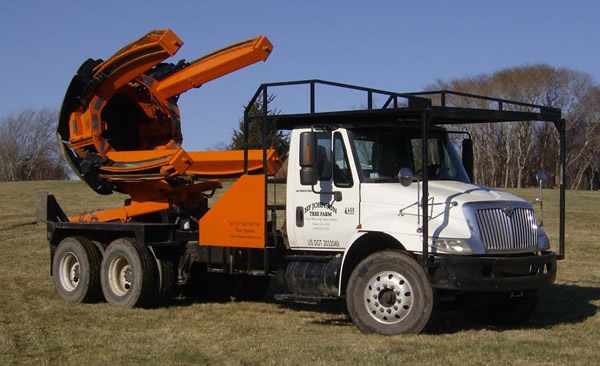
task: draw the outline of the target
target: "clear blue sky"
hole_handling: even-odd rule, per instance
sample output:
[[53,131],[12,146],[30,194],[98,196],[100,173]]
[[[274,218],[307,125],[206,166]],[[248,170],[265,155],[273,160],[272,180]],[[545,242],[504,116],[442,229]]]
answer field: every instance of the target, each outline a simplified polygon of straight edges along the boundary
[[[448,79],[490,72],[503,68],[541,62],[589,73],[599,82],[600,2],[590,1],[331,1],[183,1],[85,1],[4,0],[0,5],[0,44],[2,57],[0,63],[0,117],[26,107],[50,107],[59,109],[68,83],[79,66],[87,58],[108,58],[122,46],[157,28],[171,28],[185,43],[173,61],[183,58],[189,60],[232,43],[262,34],[268,36],[275,48],[267,62],[254,65],[183,94],[179,101],[184,132],[184,147],[189,150],[206,149],[221,141],[228,141],[242,114],[243,107],[262,82],[317,78],[396,91],[417,91],[439,78]],[[281,95],[281,105],[294,105],[295,99]]]

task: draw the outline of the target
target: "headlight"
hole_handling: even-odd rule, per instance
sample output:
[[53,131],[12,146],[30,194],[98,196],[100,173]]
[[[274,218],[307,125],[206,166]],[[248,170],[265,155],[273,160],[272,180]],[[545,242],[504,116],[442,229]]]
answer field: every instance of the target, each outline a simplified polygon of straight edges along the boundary
[[550,249],[550,243],[548,238],[544,230],[540,227],[538,227],[537,232],[537,238],[538,236],[537,242],[538,250],[541,251],[545,251]]
[[466,240],[462,239],[433,238],[435,239],[430,239],[430,245],[434,251],[439,253],[458,254],[473,254],[473,252]]

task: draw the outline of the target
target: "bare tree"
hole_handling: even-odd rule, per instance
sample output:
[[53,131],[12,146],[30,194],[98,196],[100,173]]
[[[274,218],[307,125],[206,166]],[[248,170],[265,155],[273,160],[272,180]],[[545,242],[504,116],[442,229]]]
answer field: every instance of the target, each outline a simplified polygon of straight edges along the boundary
[[[599,138],[600,92],[589,74],[579,72],[564,68],[556,68],[543,64],[504,69],[493,73],[445,81],[439,80],[428,88],[435,89],[449,89],[463,92],[497,97],[562,109],[567,122],[566,128],[568,147],[566,172],[568,185],[573,189],[581,188],[589,182],[589,187],[593,187],[594,177],[598,176],[597,142]],[[554,176],[555,185],[558,186],[559,164],[559,141],[555,128],[547,123],[533,121],[526,123],[518,123],[500,126],[481,124],[465,126],[477,142],[475,146],[475,176],[478,182],[493,185],[501,184],[505,187],[522,187],[535,183],[535,174],[537,170],[545,170],[550,176]],[[459,107],[498,107],[483,101],[455,98],[449,102]],[[527,110],[527,108],[515,106],[514,110]],[[506,104],[503,108],[512,108]]]
[[596,87],[587,91],[579,104],[579,110],[577,116],[577,123],[574,123],[573,144],[578,150],[570,162],[574,177],[571,183],[571,188],[578,189],[584,184],[583,179],[587,175],[589,179],[589,188],[593,189],[594,183],[594,179],[598,171],[600,159],[598,157],[600,153],[600,88]]
[[29,108],[0,118],[0,181],[40,180],[45,179],[63,179],[67,177],[65,165],[57,143],[56,136],[54,131],[57,117],[56,111],[45,108],[37,109]]

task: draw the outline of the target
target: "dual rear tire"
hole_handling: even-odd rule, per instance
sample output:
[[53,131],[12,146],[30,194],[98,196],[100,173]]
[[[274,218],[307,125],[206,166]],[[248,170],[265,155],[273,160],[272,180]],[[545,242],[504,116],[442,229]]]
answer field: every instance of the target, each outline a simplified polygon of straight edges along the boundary
[[156,259],[148,247],[141,244],[132,238],[119,238],[110,243],[102,255],[99,248],[86,238],[80,237],[69,237],[61,241],[54,255],[52,272],[57,294],[62,300],[72,303],[91,302],[100,300],[103,294],[107,302],[113,306],[129,308],[136,307],[150,307],[172,295],[177,283],[177,268],[174,260],[168,257]]

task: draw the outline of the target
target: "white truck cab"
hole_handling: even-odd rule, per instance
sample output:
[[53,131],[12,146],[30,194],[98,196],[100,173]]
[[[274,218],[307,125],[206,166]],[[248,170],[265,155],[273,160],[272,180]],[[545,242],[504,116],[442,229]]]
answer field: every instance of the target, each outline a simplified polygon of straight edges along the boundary
[[[301,134],[311,129],[292,130],[289,160],[295,169],[288,169],[287,192],[287,205],[296,209],[287,209],[286,224],[291,249],[347,251],[363,234],[371,232],[385,233],[400,243],[405,250],[417,253],[421,251],[422,236],[421,215],[418,202],[422,183],[418,182],[407,187],[400,184],[399,171],[403,167],[417,172],[414,179],[418,181],[422,140],[417,129],[395,128],[348,129],[338,128],[330,131],[316,132],[318,149],[318,180],[314,187],[302,185],[299,172],[299,140]],[[429,200],[430,212],[428,216],[432,254],[477,255],[524,252],[550,249],[547,237],[536,221],[532,205],[519,197],[493,188],[472,184],[448,135],[440,128],[429,140]],[[512,225],[520,225],[517,232],[493,232],[500,237],[491,237],[494,220],[502,221],[507,214],[516,215]],[[340,200],[335,199],[336,191]],[[515,233],[520,238],[512,238]]]
[[[549,241],[543,229],[539,227],[531,204],[515,195],[472,183],[448,133],[442,128],[434,128],[428,133],[428,163],[422,163],[423,140],[418,126],[353,128],[323,126],[315,128],[298,128],[291,131],[286,200],[286,229],[290,250],[338,253],[342,256],[340,272],[347,274],[338,278],[337,295],[351,298],[353,294],[344,294],[344,290],[352,290],[354,286],[346,286],[349,275],[357,264],[353,253],[384,253],[415,258],[423,255],[423,222],[429,222],[428,251],[433,258],[475,258],[479,256],[522,255],[547,252]],[[409,312],[401,307],[394,307],[401,295],[387,289],[397,280],[404,283],[409,295],[418,287],[399,271],[388,270],[373,274],[357,291],[363,293],[358,302],[373,310],[367,320],[374,320],[375,327],[359,323],[362,329],[386,333],[386,325],[393,329]],[[544,283],[553,281],[556,272],[551,255],[545,269],[514,265],[515,275],[541,270]],[[422,165],[428,170],[428,213],[422,217]],[[454,276],[455,284],[444,274],[442,289],[470,289],[459,276]],[[489,271],[488,275],[474,281],[491,282],[493,269],[483,266],[477,270]],[[310,183],[302,180],[307,160],[314,160],[308,174]],[[370,291],[384,273],[392,280]],[[432,262],[430,272],[447,270]],[[410,172],[408,183],[401,184],[403,172]],[[381,296],[387,293],[392,298],[385,307]],[[404,304],[418,305],[409,296],[405,296]],[[538,299],[534,290],[527,298]],[[378,304],[370,307],[368,300]],[[527,306],[534,309],[529,300]],[[526,296],[522,291],[517,296]]]

